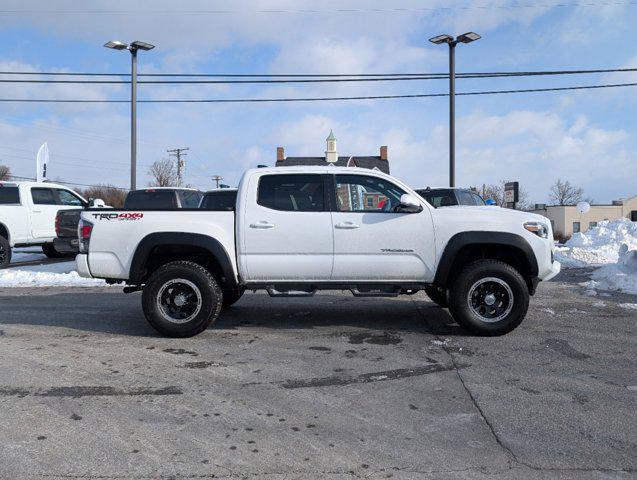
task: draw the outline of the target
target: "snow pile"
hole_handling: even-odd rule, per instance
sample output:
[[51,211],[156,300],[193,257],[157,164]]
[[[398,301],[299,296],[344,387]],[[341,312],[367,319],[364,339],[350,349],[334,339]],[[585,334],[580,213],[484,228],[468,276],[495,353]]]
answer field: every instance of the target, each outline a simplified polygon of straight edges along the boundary
[[60,263],[19,267],[0,270],[0,288],[11,287],[41,287],[64,286],[68,287],[73,286],[89,287],[94,286],[106,286],[104,280],[81,278],[75,270],[75,261],[69,261]]
[[577,233],[562,247],[556,247],[556,259],[566,266],[580,267],[614,264],[619,262],[621,245],[626,245],[628,251],[637,250],[637,222],[632,222],[626,219],[600,222],[598,226],[585,233]]
[[605,265],[593,272],[592,279],[590,283],[590,287],[596,289],[621,291],[625,293],[637,294],[637,249],[629,250],[628,244],[623,244],[619,251],[619,257],[617,263]]

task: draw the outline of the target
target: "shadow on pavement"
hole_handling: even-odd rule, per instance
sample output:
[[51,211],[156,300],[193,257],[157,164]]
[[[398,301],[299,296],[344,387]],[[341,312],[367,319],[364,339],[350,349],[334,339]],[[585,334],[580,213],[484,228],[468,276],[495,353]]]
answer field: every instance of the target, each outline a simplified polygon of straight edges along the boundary
[[[308,329],[333,326],[345,326],[375,330],[392,330],[455,336],[466,334],[453,321],[448,312],[420,296],[416,298],[401,297],[397,299],[375,298],[355,298],[348,295],[320,295],[310,298],[273,299],[264,294],[246,294],[236,305],[222,312],[217,322],[210,327],[208,332],[213,334],[215,330],[233,329],[238,330],[246,326],[257,326],[268,329]],[[145,320],[139,294],[125,295],[119,292],[94,291],[78,291],[41,295],[0,296],[0,325],[26,325],[60,327],[71,329],[120,335],[143,336],[160,336]]]

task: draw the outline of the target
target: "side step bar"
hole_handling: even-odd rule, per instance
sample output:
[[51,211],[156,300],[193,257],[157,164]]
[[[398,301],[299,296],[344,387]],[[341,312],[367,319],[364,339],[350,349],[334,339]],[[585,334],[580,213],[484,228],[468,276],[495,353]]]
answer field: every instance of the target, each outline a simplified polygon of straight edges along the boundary
[[273,286],[267,286],[266,290],[270,297],[311,297],[316,293],[317,289],[299,290],[278,290]]
[[350,290],[352,294],[356,297],[397,297],[401,291],[401,287],[385,286],[380,286],[378,287],[351,287]]

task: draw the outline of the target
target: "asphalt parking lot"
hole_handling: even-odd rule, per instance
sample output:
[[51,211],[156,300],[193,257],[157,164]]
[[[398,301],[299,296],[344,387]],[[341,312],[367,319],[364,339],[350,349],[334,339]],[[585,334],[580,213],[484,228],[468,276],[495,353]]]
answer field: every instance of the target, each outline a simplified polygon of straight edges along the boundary
[[557,281],[541,285],[524,323],[514,333],[498,338],[467,337],[425,294],[388,299],[355,298],[348,294],[324,294],[308,299],[272,299],[262,294],[247,294],[210,329],[193,339],[168,339],[157,336],[142,317],[139,294],[123,295],[118,288],[37,288],[0,290],[0,342],[3,354],[0,375],[0,477],[5,478],[331,478],[635,478],[637,465],[637,325],[637,298],[627,296],[587,297],[577,284],[588,272],[574,270]]

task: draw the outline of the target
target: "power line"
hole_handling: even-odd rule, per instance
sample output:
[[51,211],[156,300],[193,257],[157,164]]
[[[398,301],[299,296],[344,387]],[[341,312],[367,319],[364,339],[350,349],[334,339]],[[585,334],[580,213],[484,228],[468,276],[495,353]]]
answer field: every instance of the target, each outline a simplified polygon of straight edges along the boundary
[[[434,93],[428,94],[381,95],[371,96],[329,97],[271,98],[231,99],[174,99],[152,100],[139,100],[138,103],[265,103],[288,102],[333,101],[358,100],[393,99],[416,98],[447,97],[449,93]],[[564,87],[537,88],[467,92],[456,93],[457,96],[470,96],[504,94],[582,90],[637,86],[637,83],[623,83],[619,84],[608,84]],[[74,99],[4,99],[0,98],[0,102],[47,103],[130,103],[130,100],[96,100]]]
[[[186,74],[170,73],[163,74],[156,73],[152,74],[137,74],[141,77],[191,77],[224,78],[259,78],[259,80],[141,80],[137,83],[156,84],[170,84],[209,83],[213,84],[256,83],[305,83],[338,82],[400,81],[413,80],[446,79],[450,76],[446,73],[397,73],[373,74],[369,73],[347,74],[202,74],[190,73]],[[486,78],[567,75],[605,73],[617,73],[636,72],[637,68],[611,68],[607,69],[540,70],[536,71],[467,72],[457,73],[456,78]],[[78,80],[20,79],[0,79],[0,83],[62,83],[129,84],[130,80]],[[53,76],[130,76],[130,74],[104,74],[89,72],[36,72],[2,71],[0,75],[17,75],[28,76],[32,75]]]

